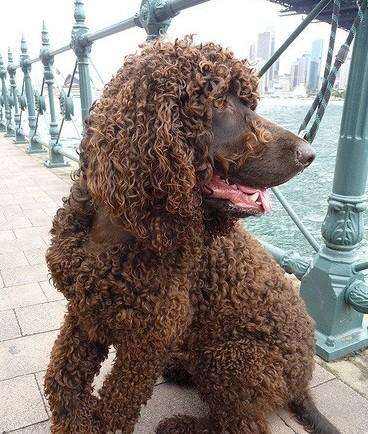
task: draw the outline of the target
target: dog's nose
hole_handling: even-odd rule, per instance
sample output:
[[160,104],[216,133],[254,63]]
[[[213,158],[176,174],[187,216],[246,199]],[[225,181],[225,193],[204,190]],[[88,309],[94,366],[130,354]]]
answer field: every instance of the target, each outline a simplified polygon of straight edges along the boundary
[[314,150],[309,144],[308,142],[304,141],[302,141],[298,146],[296,150],[296,158],[299,163],[307,167],[308,166],[314,161],[316,154]]

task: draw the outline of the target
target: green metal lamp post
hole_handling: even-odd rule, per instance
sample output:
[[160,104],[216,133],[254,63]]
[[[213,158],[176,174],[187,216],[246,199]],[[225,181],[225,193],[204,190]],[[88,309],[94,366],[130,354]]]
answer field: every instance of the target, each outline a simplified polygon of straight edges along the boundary
[[27,153],[36,153],[45,152],[41,144],[36,130],[37,126],[36,118],[35,103],[35,98],[31,79],[30,75],[31,69],[31,64],[28,53],[26,42],[23,35],[21,42],[21,52],[20,65],[24,75],[24,87],[26,96],[28,113],[29,133],[29,144],[27,149]]
[[54,75],[53,70],[54,56],[50,55],[50,48],[48,32],[46,28],[45,22],[43,22],[42,33],[42,48],[40,53],[40,57],[44,67],[44,81],[47,86],[49,102],[50,116],[50,120],[49,131],[50,135],[49,150],[49,158],[45,163],[46,166],[50,168],[57,167],[63,167],[69,165],[64,161],[64,157],[60,154],[55,152],[54,149],[58,144],[59,136],[59,127],[56,118],[54,91]]
[[7,71],[3,62],[2,56],[0,54],[0,76],[2,88],[2,93],[4,104],[5,113],[6,121],[6,133],[5,137],[14,137],[15,134],[14,129],[12,125],[11,106],[8,90],[6,84],[6,79]]
[[368,324],[364,320],[363,313],[368,313],[368,286],[361,271],[368,267],[367,263],[357,263],[361,257],[361,246],[364,234],[363,212],[366,208],[366,200],[365,191],[368,173],[368,9],[365,8],[363,21],[357,32],[343,113],[334,178],[333,191],[329,198],[328,211],[322,227],[322,234],[326,245],[317,254],[313,261],[311,269],[302,280],[301,294],[306,302],[309,311],[316,322],[317,353],[326,360],[333,360],[368,346]]
[[11,96],[14,106],[15,133],[15,143],[20,144],[27,143],[22,129],[21,120],[20,109],[18,99],[17,89],[15,77],[16,75],[16,69],[14,65],[12,52],[9,48],[8,55],[8,68],[7,68],[10,80],[11,92]]

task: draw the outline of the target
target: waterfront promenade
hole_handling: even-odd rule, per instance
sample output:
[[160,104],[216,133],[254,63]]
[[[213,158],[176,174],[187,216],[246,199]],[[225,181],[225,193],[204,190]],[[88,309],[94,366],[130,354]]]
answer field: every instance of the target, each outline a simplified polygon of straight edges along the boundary
[[[49,410],[43,395],[43,378],[51,348],[64,314],[65,301],[49,282],[44,257],[49,241],[49,232],[53,215],[61,203],[62,196],[68,194],[70,183],[69,178],[70,168],[49,170],[42,165],[45,155],[33,156],[25,154],[24,145],[16,145],[1,134],[0,141],[0,363],[0,433],[49,433]],[[312,393],[324,414],[339,427],[344,434],[368,434],[368,350],[347,360],[326,364],[319,359],[312,384]],[[206,411],[194,392],[158,382],[153,395],[147,406],[143,408],[140,421],[135,432],[143,434],[153,433],[155,424],[164,417],[179,413],[199,414]],[[305,433],[285,412],[272,418],[272,432],[280,434]],[[103,366],[101,374],[96,380],[97,389],[115,356],[112,349],[109,359]]]

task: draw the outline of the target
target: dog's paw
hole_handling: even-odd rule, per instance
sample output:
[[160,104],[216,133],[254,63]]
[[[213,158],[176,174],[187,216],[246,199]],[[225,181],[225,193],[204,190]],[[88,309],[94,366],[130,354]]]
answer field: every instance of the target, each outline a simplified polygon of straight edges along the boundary
[[209,429],[208,424],[206,419],[202,419],[189,416],[178,416],[166,419],[160,422],[156,430],[156,434],[211,434],[211,430]]

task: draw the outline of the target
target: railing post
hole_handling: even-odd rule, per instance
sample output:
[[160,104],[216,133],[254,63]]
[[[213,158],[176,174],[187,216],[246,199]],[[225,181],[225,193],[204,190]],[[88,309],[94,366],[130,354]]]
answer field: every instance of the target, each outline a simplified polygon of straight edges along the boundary
[[2,87],[0,82],[0,132],[6,132],[6,128],[5,117],[4,119],[5,112],[4,108],[5,108],[4,98],[2,92]]
[[75,0],[74,2],[75,6],[74,13],[75,22],[72,31],[72,40],[71,45],[74,51],[78,61],[79,83],[80,91],[81,111],[83,126],[84,128],[84,122],[89,115],[89,110],[92,104],[92,97],[91,82],[89,68],[89,55],[91,51],[91,43],[83,36],[88,32],[88,28],[86,25],[86,18],[83,0]]
[[11,97],[13,101],[14,107],[15,132],[15,138],[14,142],[17,144],[21,144],[26,143],[26,140],[23,131],[21,123],[20,107],[19,106],[17,89],[15,77],[16,75],[16,68],[14,65],[12,52],[9,47],[8,56],[8,68],[7,68],[9,76],[11,89]]
[[336,162],[333,191],[329,198],[328,212],[322,227],[322,233],[326,246],[316,255],[311,269],[302,281],[301,294],[306,302],[308,310],[316,321],[317,354],[327,360],[332,360],[368,346],[368,336],[367,323],[363,317],[363,312],[368,312],[368,286],[364,281],[364,276],[357,271],[355,264],[362,260],[360,247],[363,239],[364,231],[363,212],[366,208],[365,190],[368,172],[368,11],[365,1],[364,19],[357,33],[352,58],[348,84],[344,107]]
[[40,53],[40,57],[44,67],[44,81],[47,86],[50,114],[50,122],[49,131],[50,135],[49,148],[49,159],[45,162],[45,166],[50,168],[67,166],[68,164],[64,161],[64,157],[58,153],[55,152],[55,148],[58,144],[59,134],[59,129],[56,117],[54,90],[54,74],[53,70],[54,56],[50,55],[50,48],[48,32],[46,28],[45,22],[43,22],[42,33],[42,47]]
[[12,123],[11,108],[11,104],[6,83],[6,79],[7,71],[3,62],[3,60],[1,54],[0,55],[0,76],[2,88],[2,94],[4,103],[6,122],[6,132],[5,137],[14,137],[15,133],[14,130]]
[[37,126],[36,121],[35,100],[31,77],[30,78],[31,65],[28,53],[26,42],[24,36],[22,36],[21,45],[21,52],[20,63],[24,76],[24,87],[26,96],[28,113],[29,133],[29,144],[27,148],[27,153],[36,153],[45,152],[40,142],[36,129]]

